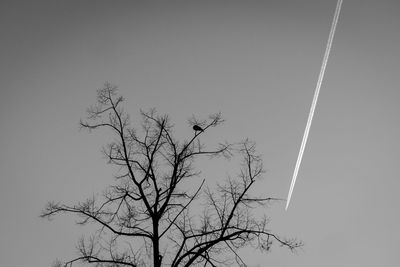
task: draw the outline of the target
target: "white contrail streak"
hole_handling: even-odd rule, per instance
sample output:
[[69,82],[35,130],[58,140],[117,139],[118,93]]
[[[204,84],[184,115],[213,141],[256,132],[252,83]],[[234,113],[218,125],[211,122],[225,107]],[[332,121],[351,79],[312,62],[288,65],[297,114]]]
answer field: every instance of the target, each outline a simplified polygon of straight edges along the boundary
[[296,163],[291,183],[289,191],[285,211],[288,208],[298,173],[305,147],[307,142],[308,136],[312,121],[320,90],[326,67],[330,52],[335,31],[339,16],[341,8],[342,2],[344,0],[338,0],[334,15],[333,21],[331,27],[327,44],[319,75],[314,95],[307,122],[300,149]]

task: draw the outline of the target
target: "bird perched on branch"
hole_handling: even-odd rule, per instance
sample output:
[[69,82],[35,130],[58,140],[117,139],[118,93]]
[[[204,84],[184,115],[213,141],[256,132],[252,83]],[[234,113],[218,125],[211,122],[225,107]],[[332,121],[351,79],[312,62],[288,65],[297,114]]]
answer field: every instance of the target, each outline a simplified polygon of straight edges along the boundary
[[204,130],[200,127],[201,126],[195,125],[193,126],[193,130],[197,132],[198,131],[203,132]]

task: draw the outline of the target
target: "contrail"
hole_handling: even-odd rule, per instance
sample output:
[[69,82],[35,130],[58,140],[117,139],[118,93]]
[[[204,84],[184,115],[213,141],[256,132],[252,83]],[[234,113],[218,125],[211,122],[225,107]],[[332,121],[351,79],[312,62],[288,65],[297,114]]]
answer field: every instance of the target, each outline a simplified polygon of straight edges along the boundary
[[333,21],[331,27],[327,44],[319,75],[314,95],[307,122],[300,149],[296,163],[291,183],[289,191],[285,211],[288,208],[298,173],[305,147],[307,142],[308,136],[312,121],[320,90],[326,67],[330,52],[335,31],[339,16],[341,8],[342,2],[344,0],[338,0],[334,15]]

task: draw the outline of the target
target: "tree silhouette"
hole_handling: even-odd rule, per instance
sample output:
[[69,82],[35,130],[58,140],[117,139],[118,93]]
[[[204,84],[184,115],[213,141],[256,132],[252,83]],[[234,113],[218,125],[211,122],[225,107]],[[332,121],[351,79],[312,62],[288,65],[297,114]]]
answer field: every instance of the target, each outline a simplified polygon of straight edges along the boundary
[[[99,229],[88,238],[82,238],[78,243],[78,256],[65,262],[57,261],[56,266],[71,266],[78,261],[96,266],[155,266],[226,266],[230,265],[247,266],[240,256],[240,249],[247,246],[267,252],[274,241],[292,250],[303,245],[294,239],[284,239],[267,229],[267,217],[254,211],[256,207],[276,199],[251,195],[251,189],[263,175],[262,158],[256,153],[254,143],[247,140],[236,144],[222,143],[214,149],[206,149],[204,144],[200,141],[200,136],[223,122],[221,114],[211,115],[207,121],[199,121],[194,118],[189,121],[190,125],[200,127],[204,131],[195,131],[195,135],[187,140],[180,142],[173,135],[173,127],[167,115],[159,116],[155,110],[140,113],[143,119],[140,130],[131,126],[129,117],[122,107],[123,97],[118,95],[116,87],[107,83],[97,93],[97,104],[88,109],[88,120],[80,122],[81,127],[91,130],[99,128],[110,128],[114,134],[115,139],[102,149],[110,163],[120,168],[115,185],[110,186],[100,197],[93,197],[81,203],[71,205],[49,202],[42,212],[41,217],[50,218],[57,214],[63,213],[77,215],[79,219],[78,224],[86,225],[93,222]],[[205,180],[194,179],[201,174],[195,170],[194,163],[198,157],[205,156],[230,158],[238,155],[242,158],[241,170],[236,178],[230,177],[223,183],[211,188],[206,185]]]

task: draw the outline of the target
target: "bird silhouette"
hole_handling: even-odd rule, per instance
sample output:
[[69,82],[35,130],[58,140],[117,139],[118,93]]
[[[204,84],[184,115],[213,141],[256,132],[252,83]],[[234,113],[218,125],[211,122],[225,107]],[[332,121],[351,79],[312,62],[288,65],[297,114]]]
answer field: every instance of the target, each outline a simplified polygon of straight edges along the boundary
[[204,131],[200,126],[196,125],[194,125],[193,128],[194,131],[198,131],[203,132]]

